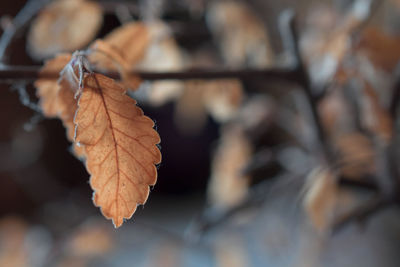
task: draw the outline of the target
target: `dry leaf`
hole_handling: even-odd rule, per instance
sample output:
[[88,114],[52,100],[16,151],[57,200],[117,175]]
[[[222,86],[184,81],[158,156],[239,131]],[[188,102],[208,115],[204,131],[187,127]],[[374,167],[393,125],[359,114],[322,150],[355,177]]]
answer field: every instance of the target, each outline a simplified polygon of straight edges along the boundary
[[[36,93],[39,99],[40,99],[39,104],[42,110],[43,114],[47,117],[51,118],[59,116],[59,109],[56,101],[59,88],[57,82],[57,78],[40,78],[35,81],[34,85],[37,89]],[[42,68],[39,75],[46,75],[46,73],[58,73],[67,65],[70,60],[71,56],[70,54],[61,54],[56,57],[50,60],[46,61],[45,65]]]
[[334,144],[337,146],[339,155],[338,154],[339,164],[341,167],[341,172],[344,176],[348,178],[359,179],[368,174],[372,175],[375,171],[375,154],[373,149],[372,142],[364,135],[360,133],[356,132],[351,133],[338,136]]
[[361,102],[361,121],[364,127],[379,137],[387,143],[391,140],[393,133],[393,124],[392,119],[388,111],[383,107],[377,94],[368,82],[364,81],[364,87]]
[[352,112],[352,110],[348,104],[348,103],[341,88],[334,87],[329,93],[328,91],[326,95],[318,104],[318,110],[320,114],[323,126],[327,134],[333,137],[340,135],[344,132],[348,132],[350,130],[354,127],[354,118]]
[[131,74],[132,69],[130,63],[125,59],[123,54],[117,49],[105,42],[101,40],[97,40],[90,46],[90,52],[88,56],[88,59],[92,67],[94,67],[96,70],[113,72],[111,71],[118,71],[122,80],[121,85],[133,91],[137,89],[141,83],[141,79],[137,76]]
[[[57,78],[39,78],[34,84],[37,89],[37,95],[40,99],[39,104],[41,107],[44,115],[51,118],[58,117],[62,120],[67,132],[66,134],[69,141],[74,142],[75,126],[73,120],[77,108],[77,104],[74,95],[76,89],[71,88],[69,83],[66,83],[61,80],[59,85]],[[61,54],[56,57],[47,61],[43,68],[41,70],[41,75],[46,75],[46,73],[60,73],[71,59],[71,54]],[[73,145],[73,151],[78,158],[84,157],[83,149],[74,144]]]
[[322,232],[328,230],[331,225],[337,200],[338,194],[338,188],[335,175],[331,171],[327,169],[316,168],[308,175],[306,185],[307,191],[304,199],[303,204],[308,215],[315,228]]
[[[84,147],[86,158],[86,164],[88,171],[91,175],[90,183],[94,191],[93,199],[96,206],[100,207],[104,216],[113,220],[115,227],[121,226],[125,218],[130,218],[136,210],[137,205],[145,203],[149,193],[149,185],[154,185],[157,178],[157,171],[155,165],[161,161],[161,155],[157,145],[160,141],[159,134],[153,129],[154,123],[149,117],[143,115],[143,111],[135,105],[136,101],[127,96],[124,89],[113,80],[100,74],[84,72],[82,77],[83,87],[79,90],[80,97],[78,103],[78,108],[74,121],[76,127],[75,142]],[[70,72],[72,77],[77,73],[79,64],[78,60],[72,60],[63,73],[64,78]]]
[[36,19],[33,23],[29,33],[27,42],[28,46],[28,50],[33,57],[39,59],[47,58],[55,55],[60,52],[70,52],[84,47],[95,37],[102,24],[102,8],[95,2],[80,0],[58,0],[53,2],[48,6],[42,10]]
[[244,95],[241,82],[235,79],[229,79],[224,80],[219,80],[204,82],[203,88],[204,92],[203,101],[206,108],[209,113],[216,121],[221,122],[225,122],[235,116],[242,102]]
[[218,43],[221,52],[225,62],[230,66],[238,67],[245,65],[252,67],[265,67],[271,65],[274,60],[273,52],[270,46],[267,30],[264,26],[262,22],[246,4],[242,2],[230,1],[215,1],[208,7],[207,14],[207,21],[210,29]]
[[400,36],[392,36],[385,33],[381,30],[374,27],[369,27],[364,29],[361,36],[356,48],[358,53],[364,54],[374,65],[379,67],[387,71],[393,71],[398,63],[400,59],[400,50],[398,49],[400,45]]
[[181,96],[177,101],[175,112],[175,122],[180,130],[184,133],[189,134],[196,134],[202,130],[207,120],[207,112],[217,121],[223,123],[233,118],[236,114],[241,104],[244,97],[244,93],[240,81],[233,79],[226,80],[216,80],[210,81],[192,80],[185,83],[185,89]]
[[0,267],[19,266],[17,267],[29,266],[28,252],[24,246],[26,236],[28,231],[28,227],[25,222],[20,219],[12,217],[4,217],[0,222]]
[[204,126],[207,121],[207,114],[202,99],[204,94],[203,85],[203,81],[196,80],[192,80],[185,83],[185,89],[181,97],[177,101],[174,112],[174,121],[178,128],[182,133],[190,135],[194,135],[198,133],[202,130]]
[[[138,69],[146,71],[178,71],[183,69],[185,65],[183,53],[174,39],[168,25],[160,21],[147,24],[150,37],[150,43],[144,57],[137,66]],[[183,93],[184,84],[180,81],[159,81],[151,83],[151,87],[146,89],[149,103],[155,106],[159,106],[171,100],[175,99]]]
[[98,255],[103,255],[108,252],[113,248],[113,243],[112,234],[106,226],[99,222],[91,222],[81,227],[74,233],[71,238],[68,242],[68,246],[69,254],[74,256],[85,257],[92,257]]
[[248,139],[246,138],[242,129],[236,125],[232,125],[224,127],[219,145],[213,158],[212,167],[212,172],[208,188],[208,196],[209,200],[215,207],[225,209],[229,208],[238,204],[246,197],[248,190],[249,176],[243,176],[241,172],[248,162],[252,154],[252,147]]
[[104,38],[103,42],[104,41],[117,51],[126,62],[132,67],[136,65],[139,61],[143,59],[148,48],[149,44],[151,40],[149,30],[145,24],[138,22],[132,22],[124,25],[114,30]]
[[138,63],[144,56],[148,48],[150,40],[149,30],[147,28],[144,23],[136,22],[131,22],[117,28],[110,33],[102,40],[98,40],[90,46],[92,52],[89,56],[89,60],[92,65],[98,69],[106,71],[119,71],[126,86],[132,90],[137,89],[140,83],[140,79],[137,77],[132,77],[129,73]]
[[351,35],[364,19],[366,15],[359,7],[357,0],[343,17],[338,14],[332,13],[332,8],[315,10],[313,15],[310,16],[309,28],[305,32],[302,37],[301,43],[302,53],[309,67],[312,80],[317,85],[325,84],[327,80],[332,79],[351,47]]

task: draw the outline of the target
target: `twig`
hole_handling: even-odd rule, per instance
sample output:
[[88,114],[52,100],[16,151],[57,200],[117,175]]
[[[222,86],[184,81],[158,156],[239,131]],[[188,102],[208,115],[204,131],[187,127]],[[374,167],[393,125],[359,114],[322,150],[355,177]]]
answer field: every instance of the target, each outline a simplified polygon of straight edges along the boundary
[[359,0],[354,4],[358,4],[369,5],[368,9],[368,13],[366,16],[362,18],[360,23],[353,31],[351,35],[352,40],[358,40],[363,31],[373,18],[382,5],[383,1],[381,0],[369,0],[367,1],[363,0]]
[[139,9],[136,3],[129,1],[116,1],[108,0],[110,1],[104,0],[100,0],[98,1],[97,1],[106,13],[115,13],[117,8],[121,6],[122,6],[131,14],[138,16],[139,12]]
[[311,119],[318,137],[319,146],[322,147],[322,151],[325,158],[324,160],[328,162],[333,158],[326,140],[320,117],[317,108],[316,102],[316,98],[313,94],[312,86],[307,70],[300,53],[298,32],[296,28],[294,13],[291,11],[284,11],[280,18],[281,33],[285,48],[289,51],[297,67],[297,71],[299,76],[299,81],[306,96],[311,113]]
[[[297,181],[297,177],[290,174],[284,173],[263,181],[258,184],[253,186],[247,196],[242,202],[235,206],[231,207],[225,211],[220,212],[207,208],[193,224],[191,228],[188,231],[186,235],[190,238],[203,234],[226,221],[242,211],[251,208],[258,208],[264,204],[267,198],[272,197],[281,192],[291,184]],[[273,187],[271,184],[276,180]]]
[[395,71],[395,77],[396,79],[393,88],[393,94],[392,96],[390,105],[389,110],[394,122],[396,122],[397,115],[397,111],[400,101],[400,64],[398,64]]
[[352,222],[356,221],[361,222],[365,221],[368,218],[380,211],[384,208],[387,208],[392,205],[398,203],[392,198],[388,198],[380,196],[376,196],[363,204],[363,205],[353,210],[338,217],[335,221],[333,225],[333,233],[336,233]]
[[[299,82],[301,77],[296,70],[289,68],[270,68],[266,69],[243,69],[235,70],[213,69],[201,69],[182,71],[160,72],[132,71],[131,75],[139,76],[141,79],[150,81],[157,80],[166,80],[177,79],[181,80],[200,79],[220,79],[231,78],[246,79],[261,78],[273,80]],[[39,73],[41,68],[38,66],[0,66],[0,82],[7,83],[13,83],[20,80],[29,81],[33,81],[39,78],[58,78],[60,73],[54,72]],[[119,74],[115,72],[103,73],[109,77],[117,79],[119,78]]]
[[0,63],[4,63],[6,59],[6,53],[8,48],[14,39],[17,33],[28,24],[28,22],[51,0],[29,0],[23,8],[19,12],[12,21],[11,25],[6,28],[0,39]]

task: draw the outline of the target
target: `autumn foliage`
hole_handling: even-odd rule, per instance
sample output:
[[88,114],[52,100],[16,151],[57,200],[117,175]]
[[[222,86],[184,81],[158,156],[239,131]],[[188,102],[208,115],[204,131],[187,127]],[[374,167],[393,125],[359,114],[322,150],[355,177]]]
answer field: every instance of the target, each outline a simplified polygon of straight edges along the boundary
[[[193,249],[203,261],[198,266],[302,266],[371,266],[376,262],[397,266],[385,258],[399,257],[387,244],[397,243],[400,197],[399,164],[400,46],[399,21],[400,5],[398,0],[310,1],[235,0],[135,1],[43,0],[37,5],[30,0],[21,12],[26,18],[1,18],[0,25],[4,30],[0,40],[0,81],[19,93],[21,103],[32,109],[35,114],[29,122],[30,130],[39,127],[28,142],[25,137],[30,134],[8,127],[3,134],[13,136],[9,145],[0,144],[0,152],[7,155],[0,173],[14,173],[16,184],[30,184],[19,191],[10,191],[9,195],[17,195],[23,204],[42,205],[40,212],[33,210],[30,222],[11,216],[0,219],[0,267],[11,261],[16,266],[29,266],[27,257],[34,248],[28,241],[35,221],[41,218],[59,243],[45,252],[51,257],[43,266],[84,266],[114,263],[114,258],[92,264],[91,260],[114,254],[118,263],[126,253],[137,258],[126,260],[128,266],[185,266]],[[26,62],[37,61],[35,66],[14,65],[4,56],[13,48],[10,44],[25,30]],[[65,131],[64,150],[53,162],[54,151],[47,151],[47,157],[39,158],[41,147],[62,141],[43,127]],[[71,182],[61,174],[64,166],[77,166],[70,176],[83,188],[79,193],[68,188],[61,195],[57,190]],[[36,161],[46,165],[32,171],[18,170],[19,163],[32,164]],[[53,185],[55,198],[40,197],[44,185]],[[3,201],[10,210],[19,201],[5,194],[12,201]],[[135,214],[135,220],[124,224],[145,203],[146,209]],[[9,112],[2,112],[0,116],[11,125]],[[41,123],[43,117],[55,120]],[[51,174],[49,166],[59,171]]]

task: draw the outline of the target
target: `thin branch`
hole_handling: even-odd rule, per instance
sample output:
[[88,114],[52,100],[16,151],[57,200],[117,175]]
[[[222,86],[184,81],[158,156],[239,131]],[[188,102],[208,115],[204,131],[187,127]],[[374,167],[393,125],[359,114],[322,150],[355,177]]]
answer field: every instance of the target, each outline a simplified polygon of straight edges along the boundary
[[[181,80],[202,79],[226,79],[230,78],[247,79],[261,78],[279,81],[285,81],[300,82],[301,77],[298,72],[299,71],[289,68],[281,68],[255,69],[223,70],[225,69],[211,69],[197,69],[182,71],[158,72],[136,71],[132,71],[130,75],[139,76],[141,79],[150,81],[157,80],[166,80],[177,79]],[[0,83],[13,83],[17,81],[33,81],[39,78],[59,78],[59,72],[50,72],[40,73],[40,66],[5,66],[0,66]],[[111,72],[102,74],[112,78],[119,79],[119,74],[115,72]]]
[[12,21],[12,23],[7,27],[3,33],[0,38],[0,63],[4,63],[6,59],[7,50],[17,34],[29,23],[32,19],[50,0],[29,0],[26,4],[19,12]]
[[123,6],[129,13],[134,15],[137,16],[139,15],[139,9],[136,3],[129,1],[118,1],[120,0],[114,1],[101,0],[97,1],[106,13],[115,13],[117,8],[118,8],[121,6]]
[[336,233],[342,229],[347,225],[353,222],[364,222],[370,217],[378,212],[384,210],[382,209],[387,208],[392,205],[398,203],[392,198],[388,198],[380,196],[377,196],[367,201],[362,205],[354,210],[353,210],[338,217],[335,221],[333,225],[333,233]]
[[396,122],[397,115],[397,111],[400,101],[400,64],[398,64],[395,70],[395,81],[392,92],[393,92],[390,105],[389,110],[394,122]]
[[281,33],[285,48],[291,55],[297,67],[297,71],[299,76],[299,84],[301,84],[307,99],[308,105],[310,108],[311,121],[317,134],[319,144],[322,148],[323,156],[327,158],[324,160],[328,162],[333,158],[329,147],[327,143],[322,125],[320,116],[317,109],[316,98],[313,93],[311,82],[304,62],[302,58],[299,46],[299,39],[298,32],[296,26],[294,12],[288,10],[283,12],[280,18]]

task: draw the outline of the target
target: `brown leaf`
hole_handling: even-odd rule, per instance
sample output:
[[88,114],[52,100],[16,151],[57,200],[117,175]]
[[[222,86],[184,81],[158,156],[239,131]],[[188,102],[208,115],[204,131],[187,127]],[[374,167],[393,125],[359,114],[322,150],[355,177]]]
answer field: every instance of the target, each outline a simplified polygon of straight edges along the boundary
[[104,42],[105,42],[115,49],[125,60],[131,67],[137,64],[141,60],[142,60],[148,48],[150,40],[150,36],[149,31],[145,24],[138,22],[131,22],[133,23],[128,23],[116,29],[109,34],[104,38]]
[[203,100],[204,104],[209,113],[215,120],[220,122],[224,122],[234,117],[238,110],[244,97],[241,81],[234,79],[224,80],[219,80],[204,82],[203,90],[205,90]]
[[28,50],[33,57],[39,59],[47,58],[55,55],[60,52],[71,52],[87,45],[96,35],[102,23],[102,11],[99,3],[81,0],[58,0],[53,2],[41,12],[33,23],[29,33],[27,42],[28,46]]
[[[150,36],[151,41],[144,57],[137,66],[138,69],[146,71],[178,71],[183,69],[185,65],[183,54],[180,48],[173,37],[172,32],[167,24],[160,21],[149,23],[145,26],[147,26]],[[148,102],[155,106],[159,106],[178,97],[183,93],[184,85],[181,81],[175,80],[171,80],[169,81],[159,81],[151,83],[151,87],[147,89]]]
[[[75,89],[71,88],[69,82],[65,83],[62,78],[59,83],[56,78],[39,78],[34,84],[37,89],[37,95],[40,99],[39,104],[41,107],[44,115],[51,118],[58,117],[62,120],[67,132],[67,139],[72,142],[74,141],[75,127],[73,119],[78,106],[74,97]],[[61,72],[71,59],[71,54],[61,54],[56,57],[46,62],[40,73],[44,75],[47,73],[56,73]],[[73,150],[76,156],[80,158],[84,156],[84,150],[73,143]]]
[[248,5],[243,2],[231,1],[214,1],[209,6],[207,13],[207,20],[210,29],[218,43],[225,62],[229,65],[236,67],[246,65],[252,67],[263,67],[271,65],[274,60],[274,56],[267,33],[267,31],[262,22]]
[[[89,60],[94,67],[101,70],[114,71],[118,71],[121,73],[125,86],[131,89],[137,89],[141,81],[137,77],[133,77],[128,73],[134,69],[153,71],[166,71],[182,69],[184,61],[182,53],[172,36],[169,28],[165,23],[159,22],[155,22],[146,24],[138,22],[132,22],[119,27],[108,35],[102,40],[96,41],[91,47],[92,52],[89,56]],[[183,83],[178,81],[162,81],[151,83],[151,87],[147,88],[145,94],[149,103],[158,106],[180,95],[183,90]]]
[[124,218],[130,218],[136,210],[137,204],[144,204],[149,194],[149,185],[154,185],[157,178],[157,171],[155,165],[161,161],[161,154],[156,145],[160,142],[159,134],[153,129],[154,123],[149,117],[143,115],[143,111],[135,105],[136,101],[127,96],[124,89],[113,80],[100,74],[90,73],[84,73],[83,83],[78,104],[78,109],[74,121],[76,128],[75,141],[84,147],[87,159],[86,164],[88,171],[91,175],[90,183],[94,191],[93,199],[96,206],[100,207],[104,216],[112,219],[116,228],[122,225]]
[[335,208],[337,203],[338,193],[338,188],[334,174],[330,170],[317,168],[311,172],[307,178],[307,185],[306,183],[307,191],[304,200],[303,204],[308,215],[311,221],[316,228],[320,231],[326,231],[331,225],[334,213]]
[[359,179],[368,174],[371,175],[375,172],[375,154],[373,149],[372,142],[364,135],[358,132],[351,132],[353,133],[344,134],[337,137],[334,143],[337,146],[339,154],[338,157],[340,161],[341,171],[344,176],[350,178]]
[[224,128],[219,145],[213,158],[212,167],[212,172],[208,188],[208,197],[210,201],[215,207],[224,209],[229,208],[238,204],[246,197],[248,190],[248,185],[250,177],[242,175],[241,171],[249,161],[252,153],[252,147],[249,141],[246,137],[242,129],[236,125],[231,125]]
[[104,41],[100,40],[96,40],[91,46],[90,49],[91,53],[89,55],[88,59],[90,62],[92,67],[94,67],[98,70],[105,71],[119,71],[122,81],[122,85],[131,90],[136,90],[139,86],[141,82],[140,78],[131,74],[131,64],[124,58],[124,54],[118,49]]
[[[143,59],[150,43],[150,38],[149,31],[145,24],[138,22],[131,22],[117,28],[110,33],[102,40],[98,40],[92,44],[90,48],[92,52],[89,56],[89,60],[93,66],[100,70],[111,71],[120,71],[124,76],[130,71]],[[136,89],[137,84],[134,84],[132,89]],[[128,75],[122,78],[128,78]]]
[[359,42],[356,47],[359,53],[366,55],[370,59],[373,64],[387,71],[393,71],[400,59],[400,50],[398,49],[400,45],[400,36],[396,36],[390,35],[377,28],[373,27],[369,27],[363,30],[362,35]]
[[25,222],[18,218],[14,217],[3,217],[0,222],[0,267],[17,266],[29,266],[29,252],[25,247],[26,240],[26,236],[28,232],[28,226]]
[[111,229],[105,225],[101,222],[95,221],[88,221],[85,225],[81,226],[78,230],[73,233],[68,243],[68,253],[74,256],[87,257],[91,257],[105,254],[111,251],[114,245]]
[[[41,78],[34,82],[34,86],[38,89],[36,93],[39,99],[40,99],[39,104],[41,108],[44,115],[51,118],[57,117],[59,113],[59,109],[57,105],[57,95],[59,88],[57,82],[57,78]],[[39,75],[44,75],[47,73],[58,73],[67,65],[70,60],[71,56],[70,54],[61,54],[56,57],[52,59],[47,61],[41,70]]]
[[310,75],[313,82],[320,85],[324,84],[334,76],[349,52],[351,48],[351,36],[363,20],[365,15],[359,12],[360,8],[356,8],[356,2],[353,7],[348,9],[345,14],[336,14],[332,8],[328,8],[313,10],[313,13],[308,18],[312,20],[307,23],[309,27],[307,28],[302,36],[301,45],[302,52],[309,68]]
[[207,114],[202,100],[204,93],[203,86],[203,82],[198,80],[192,80],[185,83],[185,89],[175,105],[174,118],[175,123],[177,127],[182,133],[190,135],[194,135],[200,132],[203,128],[207,121]]
[[332,137],[340,135],[344,132],[348,132],[348,130],[354,128],[354,115],[352,109],[350,107],[342,89],[337,87],[332,88],[332,90],[328,91],[326,95],[318,104],[318,110],[320,114],[323,126],[327,134]]
[[364,80],[364,88],[361,101],[361,121],[364,127],[376,135],[383,140],[388,143],[391,139],[393,135],[393,122],[391,117],[389,113],[383,106],[377,94],[372,86],[368,82]]
[[62,121],[64,126],[66,129],[66,134],[69,141],[73,142],[73,150],[77,158],[85,158],[85,153],[84,149],[75,142],[75,128],[74,119],[76,112],[78,108],[77,100],[75,98],[76,91],[78,87],[78,82],[75,77],[69,76],[72,73],[64,70],[61,73],[61,75],[58,84],[60,88],[58,91],[56,101],[59,113],[59,117]]

